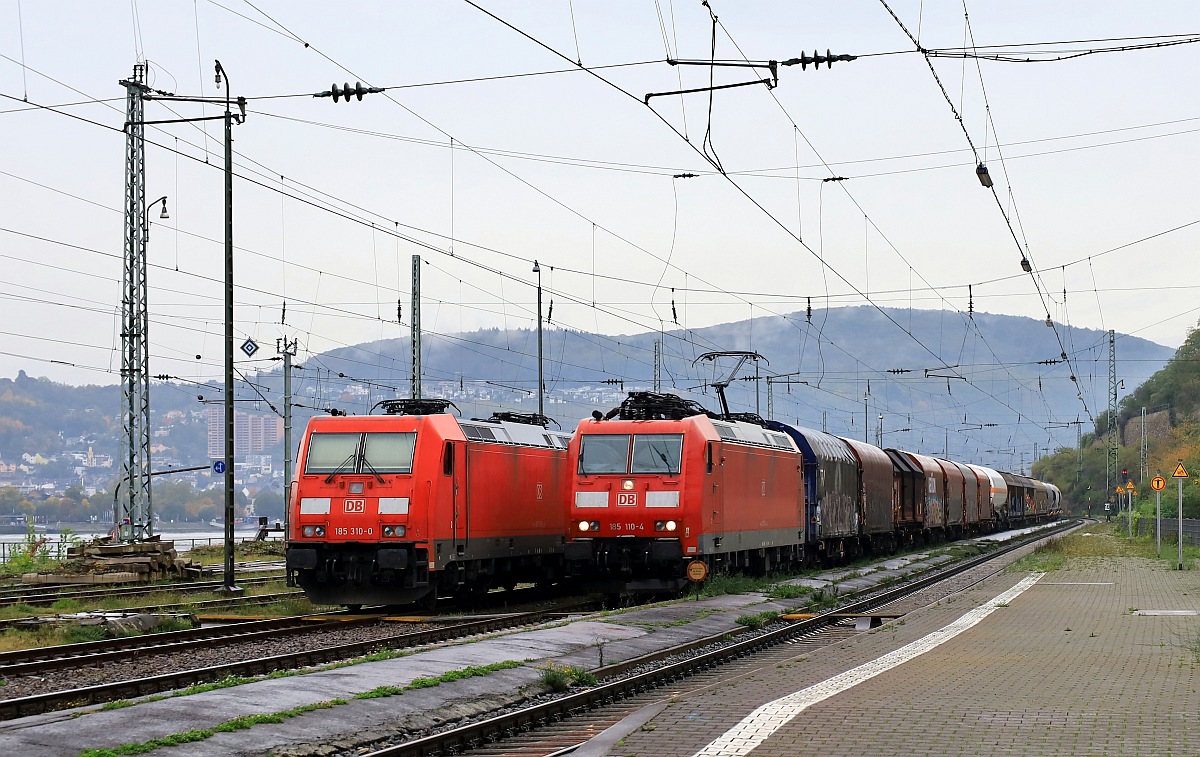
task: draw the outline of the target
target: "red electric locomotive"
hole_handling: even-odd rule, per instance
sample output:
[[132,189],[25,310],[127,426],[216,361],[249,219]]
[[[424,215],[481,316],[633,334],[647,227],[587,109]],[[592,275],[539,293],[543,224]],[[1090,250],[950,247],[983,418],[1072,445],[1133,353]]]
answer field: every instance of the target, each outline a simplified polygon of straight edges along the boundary
[[802,462],[799,450],[787,435],[755,424],[715,419],[696,403],[666,394],[632,391],[619,408],[605,417],[597,412],[580,423],[571,442],[570,457],[575,466],[568,504],[570,535],[565,552],[569,572],[593,578],[606,592],[675,590],[686,583],[686,569],[689,562],[702,559],[713,570],[744,569],[757,572],[803,564],[805,523]]
[[482,592],[491,587],[556,580],[561,574],[565,525],[564,477],[569,434],[545,429],[541,417],[500,414],[488,420],[462,420],[446,411],[453,404],[445,400],[385,400],[379,404],[386,414],[311,418],[301,443],[289,505],[290,519],[286,556],[288,579],[302,587],[313,603],[356,606],[428,601],[451,592]]

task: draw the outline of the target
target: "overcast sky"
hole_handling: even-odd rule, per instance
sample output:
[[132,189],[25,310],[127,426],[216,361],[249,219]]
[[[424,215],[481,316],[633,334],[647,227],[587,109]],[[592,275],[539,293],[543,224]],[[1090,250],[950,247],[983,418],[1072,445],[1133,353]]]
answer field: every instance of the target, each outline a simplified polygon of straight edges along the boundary
[[[164,93],[248,99],[246,122],[235,127],[236,340],[252,337],[265,349],[244,367],[267,366],[278,336],[295,337],[304,354],[409,333],[411,255],[423,256],[422,323],[427,333],[535,325],[534,258],[554,309],[551,326],[618,334],[781,315],[813,307],[866,304],[966,311],[970,288],[974,310],[1052,319],[1063,326],[1113,329],[1177,347],[1200,315],[1196,176],[1200,165],[1200,44],[1175,44],[1200,33],[1196,2],[867,0],[709,3],[690,1],[394,2],[0,0],[0,132],[4,137],[0,223],[0,377],[26,372],[72,383],[119,382],[126,78],[145,61],[149,86]],[[146,197],[168,196],[169,220],[152,210],[149,250],[151,372],[204,381],[221,377],[223,322],[223,139],[221,121],[147,126]],[[827,67],[779,66],[776,82],[684,95],[646,95],[773,78],[768,68],[669,65],[665,60],[706,61],[779,62],[816,51],[859,56]],[[221,115],[219,107],[148,101],[146,120]],[[311,95],[356,80],[387,91],[347,103]],[[1012,62],[950,56],[962,52],[1041,61]],[[229,75],[230,90],[213,84],[215,58]],[[995,193],[975,177],[978,163],[988,166]]]

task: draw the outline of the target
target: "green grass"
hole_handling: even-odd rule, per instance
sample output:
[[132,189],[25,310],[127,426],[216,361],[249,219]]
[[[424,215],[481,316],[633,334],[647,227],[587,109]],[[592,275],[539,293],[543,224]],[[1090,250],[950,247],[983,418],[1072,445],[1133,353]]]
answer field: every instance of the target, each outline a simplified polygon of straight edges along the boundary
[[[1145,536],[1128,538],[1124,529],[1116,522],[1092,523],[1070,534],[1050,539],[1031,554],[1014,563],[1008,570],[1026,572],[1039,572],[1064,569],[1073,560],[1104,558],[1143,558],[1155,560],[1160,559],[1172,568],[1176,565],[1177,547],[1172,534],[1163,534],[1171,539],[1170,543],[1164,538],[1161,559],[1157,555],[1155,538],[1152,532]],[[1200,557],[1200,547],[1184,544],[1184,569],[1193,569],[1196,559]]]
[[769,588],[767,592],[767,596],[772,599],[796,599],[814,594],[814,589],[810,587],[793,584],[781,583]]

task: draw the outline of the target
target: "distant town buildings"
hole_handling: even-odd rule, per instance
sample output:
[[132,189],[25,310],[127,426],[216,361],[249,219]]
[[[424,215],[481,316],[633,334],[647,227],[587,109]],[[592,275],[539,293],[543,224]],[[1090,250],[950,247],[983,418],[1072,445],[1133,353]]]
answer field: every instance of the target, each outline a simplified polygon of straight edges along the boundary
[[[239,456],[267,452],[281,441],[283,434],[283,418],[273,414],[254,414],[235,411],[234,422],[234,436],[235,453]],[[223,459],[225,452],[225,413],[223,407],[215,406],[207,409],[207,422],[208,426],[207,441],[208,456],[212,459]]]

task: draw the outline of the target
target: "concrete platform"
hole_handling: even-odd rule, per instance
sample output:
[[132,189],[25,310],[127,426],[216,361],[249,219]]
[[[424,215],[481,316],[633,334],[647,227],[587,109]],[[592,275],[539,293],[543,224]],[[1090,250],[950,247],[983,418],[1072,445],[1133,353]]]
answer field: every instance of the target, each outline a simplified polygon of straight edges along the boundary
[[[798,652],[792,660],[723,681],[699,695],[672,700],[652,718],[597,754],[644,757],[690,755],[721,757],[819,754],[823,757],[880,755],[1193,755],[1200,753],[1200,629],[1200,573],[1172,571],[1160,562],[1132,558],[1108,559],[1083,567],[1040,575],[1010,601],[997,600],[1028,577],[1024,574],[1002,573],[977,586],[960,599],[906,615],[903,624],[893,623],[812,655]],[[953,637],[951,627],[974,611],[986,616]],[[906,648],[918,653],[900,661]]]
[[[813,731],[780,731],[758,747],[763,753],[794,754],[818,745],[820,753],[887,754],[1005,753],[1033,734],[1079,734],[1078,728],[1051,730],[1085,701],[1089,712],[1113,716],[1134,691],[1160,713],[1156,720],[1122,717],[1113,729],[1128,736],[1168,722],[1171,732],[1187,712],[1194,721],[1199,697],[1193,676],[1200,669],[1186,644],[1200,626],[1197,616],[1128,614],[1131,607],[1162,610],[1195,609],[1200,592],[1200,574],[1154,570],[1145,562],[1113,561],[1084,574],[1058,572],[954,640],[796,717],[788,727],[812,726]],[[95,707],[0,722],[0,748],[19,754],[77,755],[86,748],[109,748],[213,727],[237,717],[263,715],[354,696],[381,686],[401,687],[416,679],[493,663],[516,661],[522,666],[378,699],[360,700],[154,752],[165,755],[298,755],[350,750],[397,726],[427,726],[483,712],[541,691],[540,670],[550,663],[591,669],[736,628],[740,614],[794,608],[796,600],[774,603],[752,594],[682,601],[445,646],[394,659],[360,664],[106,710]],[[1022,576],[1002,574],[957,600],[909,616],[781,670],[767,670],[693,701],[685,700],[654,713],[652,730],[637,730],[611,746],[613,755],[695,754],[764,702],[822,681],[936,631],[1015,584]],[[927,554],[810,579],[819,584],[872,582],[928,565]],[[1197,725],[1180,726],[1179,745],[1200,735]],[[925,727],[955,736],[931,741]],[[1135,753],[1119,751],[1076,751],[1080,754]],[[895,678],[896,692],[878,688]],[[866,733],[887,733],[883,741]],[[938,657],[961,648],[954,658]],[[1158,687],[1173,687],[1166,697]]]

